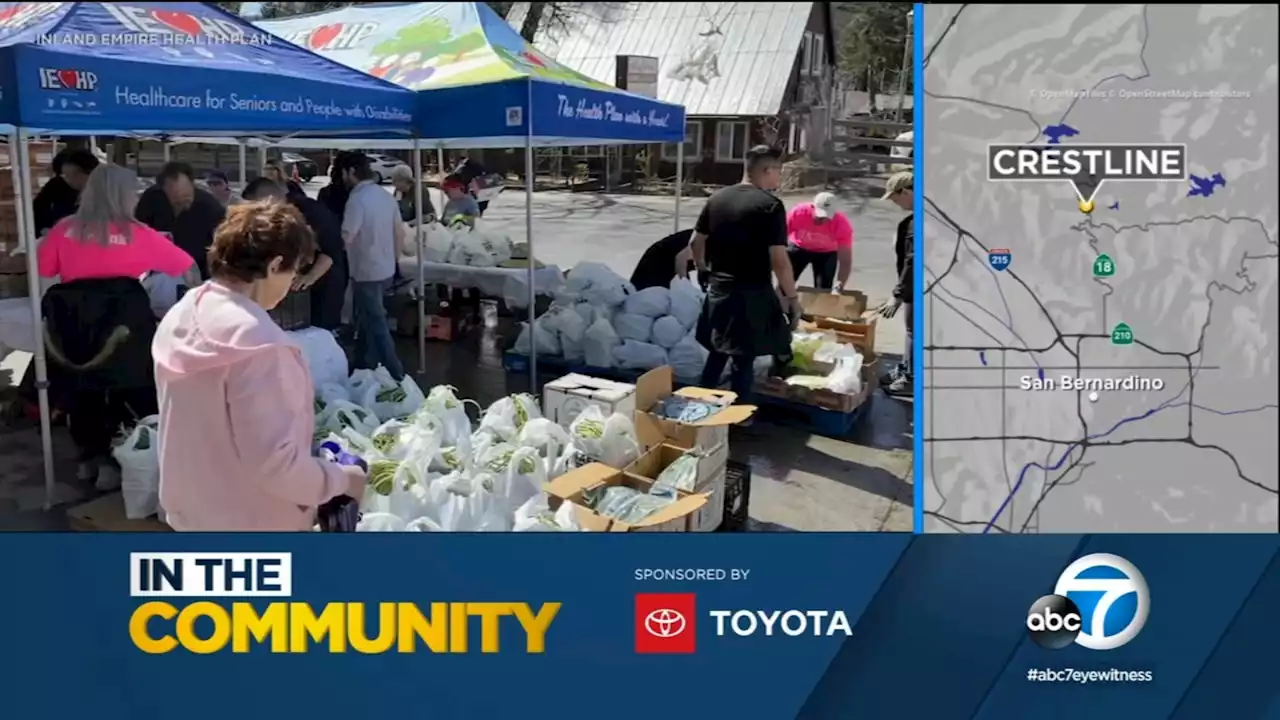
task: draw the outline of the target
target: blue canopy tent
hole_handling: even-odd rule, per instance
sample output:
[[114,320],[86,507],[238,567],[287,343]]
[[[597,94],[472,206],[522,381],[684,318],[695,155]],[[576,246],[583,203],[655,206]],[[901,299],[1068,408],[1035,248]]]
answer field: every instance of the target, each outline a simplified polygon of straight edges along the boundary
[[[9,136],[20,234],[25,238],[33,328],[41,327],[41,296],[30,207],[31,176],[27,139],[40,134],[79,135],[286,135],[309,134],[398,138],[412,135],[415,98],[401,87],[356,71],[284,41],[211,4],[190,2],[112,3],[0,3],[0,130]],[[33,342],[46,478],[46,506],[53,503],[54,486],[46,360],[42,341]]]
[[[441,152],[446,148],[524,148],[526,168],[526,231],[532,256],[533,148],[549,146],[679,143],[685,141],[685,108],[623,91],[557,63],[529,44],[485,3],[455,3],[367,3],[322,13],[258,23],[259,27],[347,65],[418,92],[417,119],[418,136]],[[533,323],[535,302],[534,269],[529,270],[529,318]],[[682,167],[678,167],[675,212],[678,227]],[[425,357],[425,333],[420,329],[419,357]],[[536,385],[536,361],[532,358],[530,376]],[[389,147],[384,143],[364,142],[365,146]]]

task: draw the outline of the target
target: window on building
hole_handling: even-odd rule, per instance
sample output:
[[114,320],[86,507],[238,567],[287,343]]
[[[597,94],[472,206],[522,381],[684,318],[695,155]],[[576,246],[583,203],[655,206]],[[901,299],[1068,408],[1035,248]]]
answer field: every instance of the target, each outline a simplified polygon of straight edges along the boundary
[[812,50],[813,33],[807,31],[803,34],[800,52],[800,71],[801,75],[809,75],[811,72]]
[[732,162],[744,160],[746,152],[750,147],[748,122],[738,121],[719,121],[716,126],[716,146],[715,157],[718,162]]
[[[702,123],[695,121],[687,121],[685,129],[684,156],[685,161],[698,161],[701,157],[702,139]],[[674,162],[677,158],[676,143],[665,143],[662,147],[662,160]]]
[[825,66],[825,59],[824,36],[821,34],[814,33],[811,37],[810,45],[811,57],[809,66],[811,74],[816,75],[821,75]]

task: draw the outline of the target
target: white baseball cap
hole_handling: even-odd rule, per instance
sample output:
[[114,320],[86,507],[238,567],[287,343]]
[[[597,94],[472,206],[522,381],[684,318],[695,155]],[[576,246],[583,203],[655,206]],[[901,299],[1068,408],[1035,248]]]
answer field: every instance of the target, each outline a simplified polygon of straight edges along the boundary
[[828,219],[832,217],[836,212],[834,207],[835,197],[831,192],[820,192],[813,199],[814,215],[819,218]]

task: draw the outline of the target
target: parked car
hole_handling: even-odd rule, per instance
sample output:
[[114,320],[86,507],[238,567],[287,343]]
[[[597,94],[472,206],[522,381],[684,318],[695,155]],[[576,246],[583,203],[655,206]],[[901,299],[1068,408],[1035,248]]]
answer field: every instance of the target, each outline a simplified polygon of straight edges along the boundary
[[380,184],[384,182],[390,178],[391,172],[394,167],[407,164],[399,159],[389,155],[374,153],[365,153],[370,161],[371,170],[373,171],[375,181]]
[[282,152],[281,159],[282,168],[287,176],[292,176],[295,167],[298,175],[303,182],[308,182],[319,174],[319,169],[318,164],[306,157],[292,152]]

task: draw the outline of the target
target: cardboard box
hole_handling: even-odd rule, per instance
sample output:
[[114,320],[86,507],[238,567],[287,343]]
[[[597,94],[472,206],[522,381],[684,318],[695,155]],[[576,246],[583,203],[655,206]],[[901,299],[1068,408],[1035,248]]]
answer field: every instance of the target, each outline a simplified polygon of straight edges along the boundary
[[[727,445],[712,456],[703,456],[698,459],[697,479],[692,493],[707,496],[707,502],[692,518],[690,532],[714,532],[723,521],[726,472],[728,450]],[[640,477],[651,482],[655,481],[666,468],[689,451],[663,442],[648,449],[624,471],[628,474]]]
[[[700,450],[710,455],[722,450],[727,453],[729,427],[747,421],[757,409],[755,405],[736,405],[737,395],[728,391],[689,387],[674,390],[673,368],[665,366],[647,372],[637,380],[635,421],[638,437],[655,437],[659,433],[671,444],[681,448]],[[696,423],[685,423],[660,417],[650,412],[658,403],[673,395],[721,406],[721,410]]]
[[876,361],[875,340],[877,317],[874,311],[867,310],[867,296],[858,290],[847,290],[837,295],[811,288],[797,288],[798,294],[803,313],[802,330],[808,332],[823,332],[831,335],[834,341],[854,346],[864,355],[864,364],[871,365]]
[[556,478],[547,484],[548,505],[555,511],[564,501],[575,505],[577,519],[582,528],[590,531],[613,532],[690,532],[695,515],[708,503],[707,496],[682,492],[677,500],[639,523],[633,525],[599,514],[585,506],[585,492],[601,487],[623,485],[647,494],[652,485],[652,481],[597,463],[591,463]]
[[[861,372],[862,388],[858,395],[848,395],[823,389],[815,389],[787,384],[786,380],[779,378],[770,378],[757,382],[755,391],[762,395],[784,399],[840,413],[851,413],[868,400],[877,382],[877,378],[874,367],[863,364]],[[814,375],[821,375],[829,373],[834,369],[834,365],[823,363],[815,363]]]
[[570,425],[587,406],[598,406],[606,417],[616,412],[632,418],[636,410],[636,385],[576,374],[569,374],[544,385],[543,416],[567,429]]

